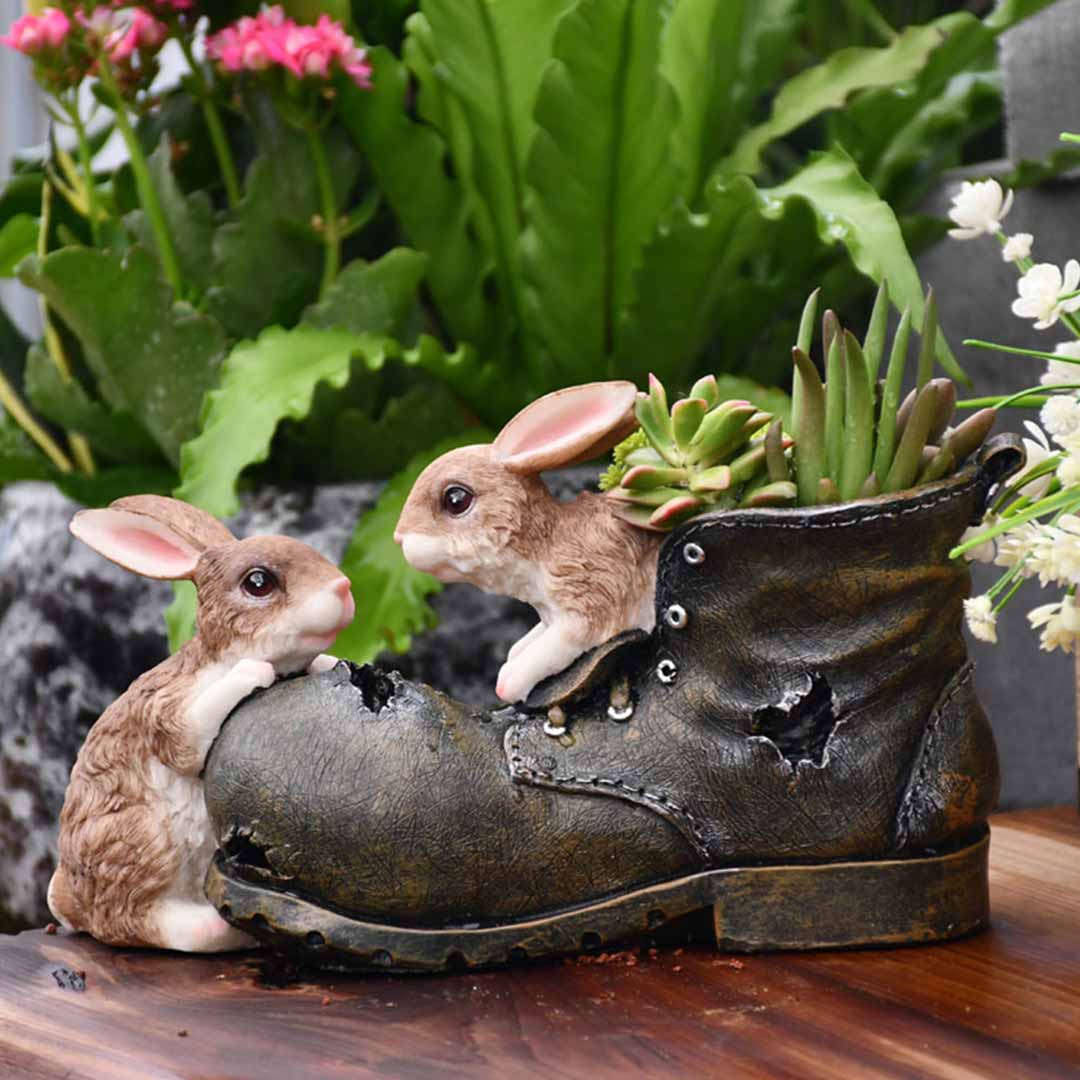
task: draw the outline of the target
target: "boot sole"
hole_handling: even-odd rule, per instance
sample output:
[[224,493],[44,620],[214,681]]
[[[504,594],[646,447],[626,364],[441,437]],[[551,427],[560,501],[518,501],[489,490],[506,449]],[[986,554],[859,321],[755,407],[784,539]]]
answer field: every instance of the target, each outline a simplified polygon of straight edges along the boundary
[[946,854],[918,858],[718,869],[647,887],[545,916],[495,925],[434,928],[395,926],[344,915],[299,897],[234,876],[219,851],[207,875],[206,894],[225,919],[281,951],[317,965],[364,970],[429,972],[493,966],[610,947],[624,939],[658,931],[663,925],[694,912],[712,909],[712,937],[720,950],[742,952],[896,946],[948,940],[984,928],[989,923],[988,830],[972,842]]

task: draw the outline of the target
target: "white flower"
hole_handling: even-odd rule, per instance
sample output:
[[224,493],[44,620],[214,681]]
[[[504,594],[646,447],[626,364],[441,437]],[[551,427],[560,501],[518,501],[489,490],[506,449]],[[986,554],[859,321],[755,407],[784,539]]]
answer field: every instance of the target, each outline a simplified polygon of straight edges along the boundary
[[1034,237],[1029,233],[1017,233],[1008,238],[1002,249],[1002,259],[1008,263],[1015,263],[1030,256]]
[[1066,265],[1064,277],[1059,267],[1050,263],[1036,264],[1019,279],[1018,286],[1019,298],[1012,303],[1012,310],[1018,317],[1035,319],[1035,329],[1046,329],[1053,325],[1063,313],[1070,313],[1080,308],[1080,296],[1061,301],[1062,296],[1075,292],[1080,284],[1080,262],[1072,258]]
[[995,179],[978,182],[963,181],[960,192],[953,199],[953,204],[948,216],[959,228],[949,229],[949,235],[955,239],[963,240],[972,239],[984,234],[995,235],[999,230],[1001,221],[1011,209],[1014,192],[1003,193],[1001,186]]
[[[1040,381],[1042,385],[1047,386],[1074,383],[1080,382],[1080,364],[1052,360],[1047,362],[1047,369]],[[1080,361],[1080,341],[1070,341],[1057,344],[1054,350],[1056,354]]]
[[995,565],[1011,569],[1019,565],[1021,575],[1026,578],[1033,576],[1035,568],[1032,564],[1032,555],[1043,536],[1041,526],[1029,522],[998,536],[996,543],[996,553],[993,561]]
[[972,596],[971,600],[963,600],[963,617],[968,620],[968,629],[981,642],[989,642],[991,646],[997,644],[998,636],[998,618],[990,604],[990,596]]
[[1080,403],[1074,395],[1065,393],[1050,396],[1040,413],[1040,420],[1043,428],[1058,441],[1080,430]]
[[[988,563],[992,562],[996,553],[996,547],[993,539],[989,539],[970,549],[963,555],[967,560]],[[988,513],[980,524],[967,528],[960,538],[959,544],[963,544],[977,537],[997,523],[997,516]]]
[[[1025,474],[1044,463],[1053,453],[1046,435],[1035,423],[1029,420],[1024,425],[1032,437],[1022,439],[1026,455]],[[1036,501],[1043,497],[1053,481],[1053,476],[1048,474],[1030,482],[1019,489],[1024,496]]]
[[1062,601],[1041,606],[1028,613],[1028,620],[1033,628],[1043,627],[1039,646],[1047,652],[1059,648],[1068,653],[1073,652],[1080,630],[1080,612],[1076,609],[1073,597],[1066,596]]
[[1080,485],[1080,454],[1070,453],[1063,458],[1056,471],[1056,476],[1063,487],[1068,488]]
[[968,627],[975,638],[981,641],[992,643],[997,643],[996,621],[997,617],[992,608],[990,597],[986,595],[982,595],[964,600],[964,612]]
[[1039,527],[1039,535],[1033,545],[1028,564],[1039,577],[1041,584],[1046,585],[1053,583],[1070,586],[1080,583],[1080,518],[1075,515],[1063,515],[1055,526],[1045,525]]

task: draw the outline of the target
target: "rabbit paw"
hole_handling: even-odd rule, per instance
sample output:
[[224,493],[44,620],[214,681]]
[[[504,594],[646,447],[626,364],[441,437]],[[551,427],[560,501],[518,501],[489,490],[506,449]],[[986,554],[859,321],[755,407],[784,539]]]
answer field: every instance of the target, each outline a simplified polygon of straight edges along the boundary
[[326,672],[334,668],[339,661],[337,658],[329,654],[320,654],[308,665],[307,674],[318,674]]
[[254,938],[228,924],[210,904],[178,899],[166,899],[160,903],[156,919],[161,947],[181,952],[198,953],[211,953],[256,947],[258,943]]
[[238,661],[232,668],[227,677],[230,683],[234,684],[238,690],[244,689],[245,694],[250,693],[259,688],[266,688],[272,685],[276,678],[276,674],[272,664],[265,661],[246,658]]

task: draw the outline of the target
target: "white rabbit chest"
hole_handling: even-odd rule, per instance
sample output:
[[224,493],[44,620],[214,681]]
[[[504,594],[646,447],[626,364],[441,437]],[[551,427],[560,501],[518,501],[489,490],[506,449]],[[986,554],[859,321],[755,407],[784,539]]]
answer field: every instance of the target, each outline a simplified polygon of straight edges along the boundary
[[215,846],[205,802],[203,783],[200,778],[180,775],[156,759],[151,761],[149,771],[150,784],[160,799],[172,846],[180,855],[180,867],[171,894],[188,897],[201,901],[205,900],[203,889],[205,876],[214,852]]

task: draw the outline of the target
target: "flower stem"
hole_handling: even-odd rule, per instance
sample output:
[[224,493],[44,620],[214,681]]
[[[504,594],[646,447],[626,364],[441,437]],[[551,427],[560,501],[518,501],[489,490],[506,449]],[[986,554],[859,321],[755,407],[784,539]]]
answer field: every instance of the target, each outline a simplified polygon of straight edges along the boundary
[[306,129],[322,201],[322,231],[325,255],[323,276],[319,296],[323,297],[336,278],[340,264],[341,237],[337,203],[324,146],[318,126],[310,125]]
[[93,245],[97,247],[101,247],[101,235],[99,222],[100,212],[99,195],[92,168],[92,157],[86,130],[79,111],[77,96],[62,103],[71,119],[76,134],[80,161],[87,193],[88,214]]
[[208,85],[200,67],[193,54],[190,41],[182,32],[176,36],[191,71],[206,124],[222,176],[229,207],[234,210],[241,200],[241,191],[236,167],[220,115]]
[[62,450],[49,434],[33,417],[26,408],[10,383],[4,375],[0,373],[0,404],[13,419],[39,447],[58,469],[63,473],[71,473],[74,467]]
[[962,344],[966,346],[998,351],[1040,359],[1059,361],[1067,363],[1080,364],[1080,360],[1061,354],[1010,346],[1002,345],[979,339],[964,339]]
[[164,274],[178,298],[182,295],[182,279],[173,240],[152,179],[145,156],[127,115],[125,103],[115,80],[110,63],[102,53],[99,57],[99,69],[101,84],[112,100],[118,128],[127,148],[140,202],[153,232]]
[[[45,346],[48,355],[56,366],[64,382],[70,381],[74,377],[60,338],[51,321],[48,303],[42,294],[40,304]],[[82,434],[68,431],[67,437],[69,448],[79,468],[89,475],[96,474],[96,466],[90,444]],[[48,252],[48,237],[51,219],[52,199],[52,186],[47,180],[42,187],[41,220],[37,245],[37,257],[43,261]]]

